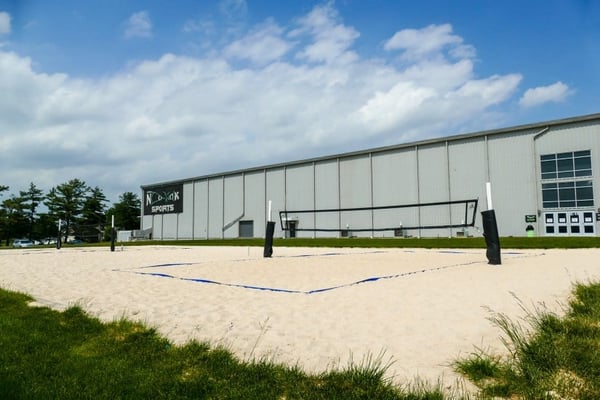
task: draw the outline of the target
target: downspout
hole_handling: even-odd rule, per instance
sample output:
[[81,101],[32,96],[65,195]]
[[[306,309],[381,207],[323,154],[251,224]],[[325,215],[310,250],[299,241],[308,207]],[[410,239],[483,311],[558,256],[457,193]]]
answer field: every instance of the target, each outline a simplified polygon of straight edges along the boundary
[[540,232],[540,224],[539,217],[541,217],[543,205],[540,204],[541,180],[541,172],[539,168],[538,169],[539,156],[537,153],[536,141],[548,132],[551,127],[547,126],[533,135],[532,143],[534,156],[534,177],[536,184],[535,196],[536,202],[538,221],[536,225],[537,232]]
[[243,189],[242,198],[242,214],[227,224],[222,227],[223,235],[225,231],[245,217],[245,196],[246,192],[245,187],[245,173],[242,173],[242,191]]

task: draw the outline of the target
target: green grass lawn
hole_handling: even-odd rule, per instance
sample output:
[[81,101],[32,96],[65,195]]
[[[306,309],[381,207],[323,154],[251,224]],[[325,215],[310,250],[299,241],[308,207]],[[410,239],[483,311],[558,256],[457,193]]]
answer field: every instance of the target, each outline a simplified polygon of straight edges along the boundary
[[[314,238],[297,238],[289,239],[275,238],[273,243],[274,251],[279,247],[352,247],[375,248],[475,248],[486,249],[485,240],[481,237],[472,237],[468,238]],[[583,248],[600,248],[600,237],[501,237],[501,248],[516,249]],[[264,246],[264,239],[258,238],[240,238],[236,239],[158,240],[117,243],[117,246],[162,245],[185,246]],[[93,246],[109,246],[108,242],[94,244]],[[67,247],[77,247],[82,245],[63,245]]]

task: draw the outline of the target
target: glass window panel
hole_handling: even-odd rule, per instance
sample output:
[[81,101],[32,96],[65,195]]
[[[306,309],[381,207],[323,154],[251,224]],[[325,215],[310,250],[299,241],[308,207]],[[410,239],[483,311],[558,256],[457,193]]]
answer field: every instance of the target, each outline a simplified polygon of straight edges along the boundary
[[554,226],[546,226],[546,233],[554,233],[555,231]]
[[584,151],[578,151],[574,152],[574,156],[576,157],[587,156],[591,156],[591,152],[590,150],[586,150]]
[[564,153],[559,153],[555,156],[557,156],[557,159],[572,159],[573,157],[573,153],[571,152],[566,152]]
[[558,187],[562,189],[573,188],[575,187],[575,182],[560,182],[558,185]]
[[593,200],[593,189],[590,187],[585,187],[581,188],[577,188],[576,191],[576,195],[578,200]]
[[576,202],[574,201],[559,201],[559,207],[564,208],[570,207],[574,207],[576,206]]
[[553,223],[554,221],[554,214],[550,213],[546,214],[545,215],[545,219],[546,223]]
[[594,204],[593,200],[581,200],[577,201],[577,206],[580,207],[590,207],[594,206]]
[[558,202],[545,202],[544,200],[543,205],[543,207],[546,208],[558,208]]
[[572,171],[568,171],[560,172],[557,174],[558,178],[569,178],[574,176],[574,171],[570,170]]
[[541,169],[542,173],[545,173],[552,172],[556,171],[556,162],[553,160],[549,161],[545,161],[541,163]]
[[556,179],[557,175],[556,176],[556,172],[551,172],[553,173],[543,173],[542,175],[542,179]]
[[555,160],[556,159],[556,155],[554,154],[547,154],[545,155],[541,155],[541,161]]
[[547,184],[542,184],[542,188],[543,190],[550,189],[556,189],[557,187],[557,183],[545,183]]
[[585,233],[594,233],[594,226],[592,225],[587,225],[583,227],[585,228],[584,229]]
[[573,171],[573,159],[571,158],[569,159],[559,159],[557,162],[557,167],[559,172],[572,171]]
[[567,233],[567,226],[560,226],[558,227],[559,233]]
[[584,222],[587,223],[593,223],[593,213],[591,212],[587,212],[585,213],[584,214]]
[[589,157],[579,157],[581,158],[576,158],[574,159],[575,167],[576,170],[585,169],[591,169],[591,158]]
[[592,181],[590,180],[586,180],[582,181],[579,181],[575,182],[575,185],[578,187],[592,187]]
[[570,217],[570,222],[573,223],[578,223],[579,221],[579,215],[577,214],[572,214]]
[[560,189],[559,192],[559,197],[561,202],[565,200],[575,200],[575,190],[572,188],[568,188],[566,189]]
[[555,190],[543,190],[543,200],[544,202],[551,201],[557,201],[558,199],[558,190],[554,189]]
[[572,225],[574,226],[571,226],[571,233],[580,233],[580,226],[576,225]]
[[579,177],[582,176],[591,176],[592,174],[592,173],[591,169],[588,170],[584,169],[583,170],[579,170],[575,171],[575,175]]

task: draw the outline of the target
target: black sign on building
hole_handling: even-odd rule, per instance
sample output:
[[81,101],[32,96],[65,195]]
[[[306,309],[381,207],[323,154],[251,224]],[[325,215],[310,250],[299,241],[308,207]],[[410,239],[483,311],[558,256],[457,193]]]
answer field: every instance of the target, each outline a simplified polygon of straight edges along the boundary
[[173,213],[183,213],[183,184],[174,185],[149,187],[144,190],[144,215],[149,215]]

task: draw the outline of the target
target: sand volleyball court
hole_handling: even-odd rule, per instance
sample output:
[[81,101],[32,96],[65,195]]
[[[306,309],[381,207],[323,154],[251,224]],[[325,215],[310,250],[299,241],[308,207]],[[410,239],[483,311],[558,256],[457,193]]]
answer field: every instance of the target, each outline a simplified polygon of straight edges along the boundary
[[27,249],[0,251],[0,287],[27,293],[36,299],[35,304],[60,309],[76,304],[105,321],[126,317],[149,324],[177,344],[196,339],[227,347],[242,359],[266,358],[316,372],[382,355],[384,363],[393,362],[388,372],[400,384],[417,377],[435,382],[441,379],[452,385],[457,377],[449,365],[455,358],[470,354],[476,347],[503,352],[499,329],[488,322],[491,310],[518,318],[524,315],[519,302],[532,309],[541,304],[560,314],[574,283],[600,280],[600,249],[562,250],[503,250],[503,265],[488,266],[484,250],[364,249],[275,248],[272,259],[264,259],[259,247],[222,247],[132,246],[110,252],[108,248]]

